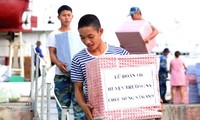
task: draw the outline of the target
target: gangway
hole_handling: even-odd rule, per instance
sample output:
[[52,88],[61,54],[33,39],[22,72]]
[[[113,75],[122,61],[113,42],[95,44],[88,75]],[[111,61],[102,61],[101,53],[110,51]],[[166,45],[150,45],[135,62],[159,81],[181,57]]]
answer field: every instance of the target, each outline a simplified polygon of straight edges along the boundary
[[[54,72],[55,66],[49,69],[48,70],[43,59],[35,52],[34,47],[33,45],[31,51],[31,55],[31,79],[31,90],[30,95],[32,104],[32,108],[34,112],[34,120],[56,120],[58,115],[56,105],[57,103],[60,108],[62,112],[61,114],[62,118],[62,120],[66,120],[66,117],[68,120],[72,120],[74,119],[73,112],[72,108],[68,108],[65,106],[61,106],[55,95],[54,95],[52,90],[53,90],[54,85],[53,83],[53,79],[50,80],[50,78],[53,78],[55,73]],[[39,66],[40,67],[42,67],[42,76],[40,77],[38,77]],[[36,57],[36,67],[34,64],[34,57]],[[34,74],[34,70],[35,72],[37,74]],[[40,65],[39,63],[40,60]],[[53,98],[55,99],[50,99]]]

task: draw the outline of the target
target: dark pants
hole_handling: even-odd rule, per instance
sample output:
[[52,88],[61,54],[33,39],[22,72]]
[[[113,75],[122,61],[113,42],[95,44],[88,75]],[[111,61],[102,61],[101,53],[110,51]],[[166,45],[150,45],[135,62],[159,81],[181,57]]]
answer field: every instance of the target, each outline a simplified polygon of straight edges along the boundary
[[[41,75],[41,71],[39,67],[38,69],[38,77],[42,76]],[[36,71],[35,69],[34,74],[36,77]]]
[[161,98],[163,101],[164,103],[166,101],[165,97],[167,89],[166,82],[166,78],[164,77],[159,77],[159,81],[160,93]]

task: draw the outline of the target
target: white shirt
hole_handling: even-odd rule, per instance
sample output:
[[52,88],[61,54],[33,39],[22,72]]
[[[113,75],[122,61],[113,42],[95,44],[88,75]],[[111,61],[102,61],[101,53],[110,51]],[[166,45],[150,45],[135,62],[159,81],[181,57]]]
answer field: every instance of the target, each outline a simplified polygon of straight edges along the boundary
[[[76,53],[77,53],[85,47],[81,41],[79,36],[78,32],[73,31],[71,30],[67,32],[61,32],[58,30],[54,30],[56,31],[51,32],[47,39],[47,47],[52,47],[56,48],[56,54],[59,61],[64,63],[68,64],[67,67],[68,70],[71,70],[71,60]],[[60,68],[56,67],[55,72],[55,74],[59,75],[63,75],[63,73],[58,69]]]

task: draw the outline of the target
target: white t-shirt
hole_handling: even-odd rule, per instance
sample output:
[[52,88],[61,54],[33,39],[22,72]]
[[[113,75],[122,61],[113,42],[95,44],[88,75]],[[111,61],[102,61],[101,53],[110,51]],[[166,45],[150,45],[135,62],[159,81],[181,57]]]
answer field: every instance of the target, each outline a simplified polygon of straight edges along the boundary
[[[64,63],[68,64],[67,69],[70,70],[71,70],[71,60],[76,53],[77,53],[85,47],[81,41],[79,36],[78,32],[77,32],[71,30],[67,32],[61,32],[58,30],[54,30],[56,31],[51,32],[48,37],[47,40],[47,47],[55,47],[57,53],[56,53],[58,60]],[[56,67],[55,72],[55,74],[59,75],[63,75],[63,73],[58,69],[60,68]]]

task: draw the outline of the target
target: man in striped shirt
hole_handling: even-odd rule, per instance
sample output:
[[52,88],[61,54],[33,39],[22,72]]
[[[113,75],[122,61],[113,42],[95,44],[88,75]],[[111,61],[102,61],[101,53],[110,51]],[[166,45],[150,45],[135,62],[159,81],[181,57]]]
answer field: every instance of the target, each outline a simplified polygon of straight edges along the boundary
[[99,19],[94,15],[90,14],[86,14],[80,18],[78,25],[78,29],[81,40],[85,45],[88,48],[86,48],[82,50],[73,57],[71,64],[71,79],[75,84],[75,94],[77,101],[82,108],[85,114],[86,114],[87,120],[93,120],[92,114],[91,113],[91,109],[93,108],[91,105],[87,104],[87,100],[88,96],[87,93],[86,74],[86,68],[85,64],[89,61],[94,59],[99,56],[109,54],[127,55],[130,53],[129,52],[122,48],[109,45],[104,42],[101,37],[103,33],[103,29],[101,27]]

